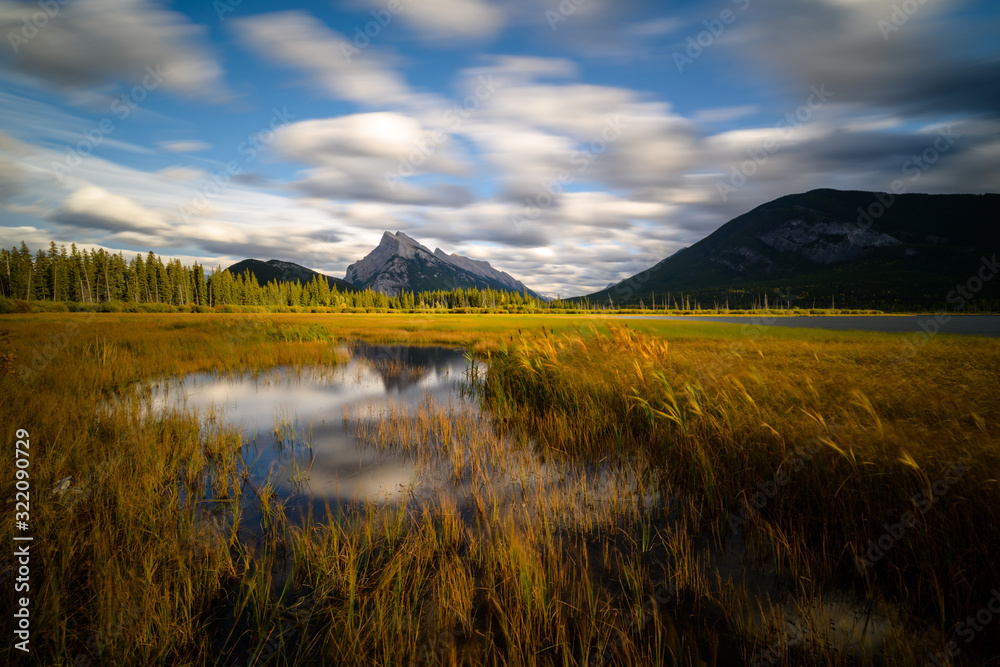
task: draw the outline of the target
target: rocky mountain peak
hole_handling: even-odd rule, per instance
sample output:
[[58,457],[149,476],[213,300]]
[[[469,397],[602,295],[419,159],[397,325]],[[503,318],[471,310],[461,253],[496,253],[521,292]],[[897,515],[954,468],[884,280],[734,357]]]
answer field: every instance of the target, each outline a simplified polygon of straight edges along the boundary
[[425,246],[402,232],[391,233],[386,231],[377,247],[363,259],[349,266],[346,273],[346,280],[361,288],[367,287],[395,295],[399,290],[450,289],[457,287],[491,287],[501,290],[533,293],[520,282],[505,272],[495,269],[486,261],[468,258],[454,253],[448,254],[438,247],[432,252]]

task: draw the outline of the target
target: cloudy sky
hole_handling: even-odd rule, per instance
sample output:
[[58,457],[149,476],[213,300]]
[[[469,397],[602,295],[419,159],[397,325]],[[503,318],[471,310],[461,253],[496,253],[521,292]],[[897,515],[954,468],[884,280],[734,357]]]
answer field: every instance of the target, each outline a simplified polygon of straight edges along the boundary
[[886,191],[897,179],[908,192],[997,192],[1000,188],[1000,5],[994,0],[718,0],[710,2],[607,0],[334,0],[310,3],[263,0],[47,0],[0,2],[0,245],[42,247],[51,241],[132,253],[148,251],[216,267],[247,257],[287,259],[338,276],[376,244],[384,230],[403,231],[430,246],[486,260],[544,293],[581,294],[633,274],[711,232],[727,220],[775,197],[821,187]]

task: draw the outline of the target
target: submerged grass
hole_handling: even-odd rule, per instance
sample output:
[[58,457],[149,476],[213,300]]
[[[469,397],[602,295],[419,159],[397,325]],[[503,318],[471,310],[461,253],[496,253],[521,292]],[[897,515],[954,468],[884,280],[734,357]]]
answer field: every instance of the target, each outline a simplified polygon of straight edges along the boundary
[[[489,316],[141,315],[42,315],[4,317],[1,358],[15,373],[0,378],[0,419],[10,430],[27,429],[31,442],[31,659],[40,664],[726,664],[914,664],[924,644],[907,639],[915,627],[935,642],[954,637],[956,623],[981,609],[999,579],[996,393],[1000,343],[940,336],[904,364],[890,363],[898,337],[783,330],[745,341],[728,326],[644,321],[644,334],[597,318]],[[271,485],[251,486],[239,453],[246,435],[186,414],[151,414],[147,408],[153,381],[204,371],[240,373],[278,366],[332,366],[344,361],[337,340],[458,345],[489,361],[482,398],[496,421],[427,404],[415,414],[350,415],[367,446],[388,448],[463,485],[464,494],[409,504],[373,503],[292,525]],[[873,604],[891,601],[899,619],[876,657],[853,656],[832,645],[824,605],[844,585]],[[788,640],[786,608],[726,571],[707,544],[738,545],[740,560],[755,560],[793,595],[804,641]],[[877,559],[866,565],[866,549],[909,510],[917,520]],[[996,628],[988,627],[961,658],[975,663],[995,647]],[[1,557],[5,608],[15,609],[15,561]],[[260,511],[262,528],[249,538],[239,508],[248,497]],[[6,462],[0,482],[5,497],[13,498],[14,466]],[[12,508],[0,520],[6,535],[15,534]],[[604,474],[611,459],[625,477]],[[924,513],[917,504],[926,492],[933,501]],[[0,651],[5,660],[17,654],[8,642]],[[12,637],[10,615],[0,625]]]

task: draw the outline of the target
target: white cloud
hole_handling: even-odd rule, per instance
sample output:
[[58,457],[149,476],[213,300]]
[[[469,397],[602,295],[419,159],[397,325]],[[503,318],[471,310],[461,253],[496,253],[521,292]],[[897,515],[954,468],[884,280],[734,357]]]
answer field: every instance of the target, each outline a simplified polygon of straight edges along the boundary
[[[483,39],[494,36],[503,26],[506,20],[504,11],[498,6],[485,0],[401,0],[402,10],[399,15],[405,23],[414,29],[426,40],[435,42],[460,40]],[[382,9],[385,4],[383,0],[374,0],[369,4],[376,9]]]
[[724,159],[728,157],[748,159],[745,150],[760,149],[770,141],[776,145],[775,151],[786,149],[794,144],[826,137],[834,128],[828,124],[820,123],[805,123],[799,126],[768,127],[746,128],[719,133],[706,138],[704,144],[705,148]]
[[460,208],[428,208],[401,220],[400,229],[430,247],[438,246],[445,250],[488,261],[495,267],[508,272],[532,288],[550,294],[574,295],[603,287],[607,282],[625,277],[650,266],[683,245],[686,238],[671,223],[682,213],[677,207],[616,197],[605,192],[578,192],[566,194],[558,203],[541,211],[538,217],[518,229],[510,220],[517,207],[512,204],[494,200],[480,200]]
[[466,79],[474,81],[481,75],[491,75],[501,80],[503,87],[509,87],[543,79],[566,79],[578,76],[578,68],[573,61],[563,58],[549,58],[530,56],[517,56],[501,55],[493,58],[493,62],[486,67],[468,69],[463,72]]
[[[60,243],[94,244],[109,248],[134,248],[141,251],[178,252],[211,266],[248,257],[274,258],[296,261],[339,275],[357,258],[365,245],[378,243],[378,234],[369,231],[370,224],[360,224],[322,202],[311,202],[257,191],[234,183],[210,200],[211,206],[185,217],[181,212],[203,185],[205,176],[194,170],[149,172],[123,166],[95,156],[89,157],[60,184],[48,170],[52,161],[63,156],[58,151],[38,146],[25,147],[14,142],[0,140],[0,158],[11,154],[2,152],[5,145],[18,150],[17,164],[28,177],[23,194],[4,207],[11,213],[31,214],[39,222],[28,235],[24,229],[0,226],[0,242],[16,245],[23,238],[35,247],[47,246],[50,239]],[[322,253],[313,251],[317,239],[331,240]],[[383,221],[389,227],[395,211],[384,209]]]
[[350,39],[332,30],[306,12],[288,11],[279,13],[263,14],[238,20],[236,24],[241,38],[261,56],[308,72],[315,83],[321,86],[334,97],[370,106],[397,105],[412,101],[414,96],[402,79],[388,67],[377,60],[368,50],[358,55]]
[[311,166],[296,185],[309,194],[321,197],[404,202],[442,203],[466,200],[468,195],[453,186],[443,186],[429,189],[413,185],[405,181],[407,176],[417,173],[458,175],[462,173],[464,162],[457,154],[449,135],[426,128],[414,118],[396,112],[378,112],[298,122],[281,128],[276,132],[273,146],[285,157]]
[[175,140],[173,141],[160,141],[157,145],[161,148],[173,152],[194,152],[203,151],[212,147],[206,142],[199,140]]
[[646,101],[640,94],[630,89],[572,83],[559,85],[535,81],[552,75],[571,76],[574,71],[562,60],[498,58],[494,65],[469,70],[465,75],[470,81],[493,74],[500,83],[498,92],[485,101],[461,132],[477,145],[488,160],[499,169],[506,196],[516,200],[540,195],[552,181],[568,174],[571,185],[593,180],[620,191],[636,191],[664,185],[679,178],[695,159],[697,144],[694,126],[662,103]]
[[[160,69],[163,73],[162,88],[216,100],[226,97],[222,68],[206,45],[207,30],[190,22],[183,14],[165,10],[150,0],[73,0],[63,4],[31,38],[18,44],[14,67],[69,90],[112,82],[139,84],[149,80],[149,72]],[[37,2],[0,2],[0,33],[20,35],[24,17],[30,19],[41,8]]]
[[408,148],[422,138],[424,131],[416,120],[405,115],[391,112],[378,112],[337,117],[328,119],[304,121],[283,127],[277,133],[277,147],[288,156],[321,160],[337,155],[399,158]]
[[145,208],[129,198],[114,194],[98,186],[87,186],[73,192],[58,210],[51,215],[51,219],[59,223],[73,226],[102,229],[114,232],[135,231],[156,234],[169,232],[169,227],[162,214]]
[[521,125],[493,123],[479,120],[464,132],[477,146],[481,155],[499,170],[503,196],[516,201],[535,196],[559,174],[572,168],[571,160],[574,152],[574,142],[568,138]]

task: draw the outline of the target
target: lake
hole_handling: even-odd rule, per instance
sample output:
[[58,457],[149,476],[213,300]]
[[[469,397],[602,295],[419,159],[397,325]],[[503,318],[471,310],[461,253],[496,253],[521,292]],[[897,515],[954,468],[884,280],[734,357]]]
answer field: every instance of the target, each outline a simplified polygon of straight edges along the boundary
[[785,327],[825,329],[839,331],[855,330],[894,333],[916,333],[921,332],[996,337],[1000,336],[1000,315],[929,315],[871,316],[864,315],[854,316],[725,316],[703,315],[676,316],[638,315],[616,316],[625,319],[657,319],[687,321],[700,321]]

